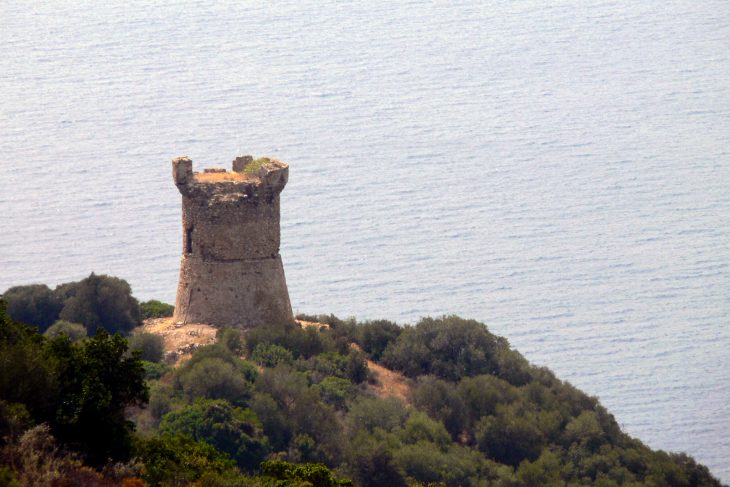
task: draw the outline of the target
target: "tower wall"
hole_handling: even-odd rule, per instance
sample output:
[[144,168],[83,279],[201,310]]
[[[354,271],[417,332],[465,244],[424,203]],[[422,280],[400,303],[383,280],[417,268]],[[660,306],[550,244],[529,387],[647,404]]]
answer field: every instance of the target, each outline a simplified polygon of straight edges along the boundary
[[279,196],[288,179],[288,166],[278,161],[241,156],[234,161],[234,171],[230,172],[220,169],[208,169],[201,173],[193,173],[191,160],[185,157],[173,159],[173,178],[182,195],[183,242],[180,275],[175,308],[175,319],[184,323],[202,322],[222,326],[248,328],[259,325],[294,322],[280,254],[280,215]]

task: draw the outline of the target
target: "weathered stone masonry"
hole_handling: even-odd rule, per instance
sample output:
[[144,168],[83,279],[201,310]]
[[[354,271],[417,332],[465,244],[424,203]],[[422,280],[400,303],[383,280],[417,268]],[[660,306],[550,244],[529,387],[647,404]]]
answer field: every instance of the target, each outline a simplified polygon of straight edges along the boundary
[[259,325],[294,322],[280,254],[280,212],[279,195],[288,181],[288,165],[272,159],[253,160],[250,155],[234,159],[232,173],[221,169],[207,169],[201,173],[192,171],[192,161],[185,156],[172,160],[173,178],[182,196],[183,252],[175,308],[175,319],[184,323],[209,323],[214,325],[247,328]]

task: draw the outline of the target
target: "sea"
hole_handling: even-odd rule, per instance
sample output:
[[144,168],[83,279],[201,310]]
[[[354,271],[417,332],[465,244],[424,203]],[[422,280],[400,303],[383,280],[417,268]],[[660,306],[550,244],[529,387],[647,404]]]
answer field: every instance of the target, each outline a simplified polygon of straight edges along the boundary
[[268,155],[290,163],[290,179],[281,199],[282,256],[294,311],[414,324],[422,317],[454,314],[482,321],[530,359],[601,400],[625,430],[655,449],[687,452],[730,483],[730,6],[726,0],[556,1],[293,1],[132,0],[125,2],[27,1],[0,2],[0,291],[17,284],[71,282],[94,272],[126,278],[138,298],[174,302],[181,250],[180,196],[172,181],[170,160],[188,154],[197,168],[229,165],[238,154]]

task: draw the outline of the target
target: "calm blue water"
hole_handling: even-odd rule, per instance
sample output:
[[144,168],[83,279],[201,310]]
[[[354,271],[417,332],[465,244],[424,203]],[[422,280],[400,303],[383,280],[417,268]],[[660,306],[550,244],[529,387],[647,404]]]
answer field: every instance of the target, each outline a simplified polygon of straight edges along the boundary
[[482,320],[536,363],[546,366],[603,401],[627,431],[656,448],[688,452],[730,482],[730,181],[730,10],[726,1],[568,2],[381,2],[284,1],[277,4],[202,1],[130,2],[118,7],[78,6],[76,2],[2,2],[0,13],[0,289],[32,281],[53,284],[83,277],[92,271],[126,277],[138,297],[174,301],[180,248],[179,195],[171,181],[170,159],[186,153],[200,166],[228,164],[239,153],[275,156],[291,164],[290,182],[282,199],[282,254],[295,310],[413,322],[420,316],[453,313]]

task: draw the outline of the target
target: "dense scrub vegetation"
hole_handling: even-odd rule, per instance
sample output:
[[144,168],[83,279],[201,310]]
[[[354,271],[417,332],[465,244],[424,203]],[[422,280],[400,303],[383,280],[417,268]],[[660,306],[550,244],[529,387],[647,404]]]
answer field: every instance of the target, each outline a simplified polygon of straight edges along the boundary
[[174,311],[174,306],[155,300],[151,300],[140,303],[140,312],[143,319],[156,318],[162,318],[172,316]]
[[[502,338],[492,335],[483,324],[453,316],[426,318],[410,327],[383,320],[361,323],[329,316],[299,316],[304,320],[326,324],[322,327],[264,326],[243,334],[234,330],[220,330],[217,343],[199,348],[180,368],[163,364],[160,343],[155,336],[135,335],[128,344],[123,337],[106,333],[99,325],[85,328],[91,338],[39,331],[12,320],[0,308],[0,434],[2,442],[0,485],[253,486],[397,486],[420,485],[469,486],[640,486],[720,486],[704,466],[685,455],[653,451],[621,431],[612,415],[595,399],[555,377],[548,369],[532,366]],[[410,391],[406,401],[377,393],[378,378],[367,365],[371,360],[405,375]],[[33,288],[25,291],[37,297],[39,316],[68,293]],[[77,302],[77,310],[99,307]]]
[[88,277],[80,281],[61,284],[52,291],[47,285],[28,285],[11,287],[3,293],[2,298],[7,302],[7,311],[12,319],[37,327],[41,333],[45,331],[60,319],[64,323],[74,323],[83,325],[89,335],[93,335],[99,326],[111,333],[118,332],[124,333],[141,324],[142,317],[139,302],[132,296],[130,287],[127,282],[119,278],[91,273]]

